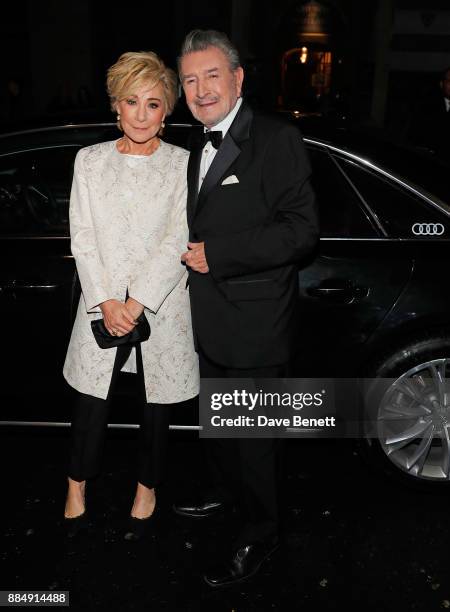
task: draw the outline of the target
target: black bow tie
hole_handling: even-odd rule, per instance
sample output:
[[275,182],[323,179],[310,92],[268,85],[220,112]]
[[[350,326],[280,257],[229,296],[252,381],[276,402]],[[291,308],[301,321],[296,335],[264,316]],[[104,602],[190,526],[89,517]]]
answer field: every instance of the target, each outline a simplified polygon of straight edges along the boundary
[[202,148],[210,141],[212,145],[215,149],[219,148],[222,142],[222,132],[218,130],[214,130],[210,131],[206,131],[203,136],[203,143]]

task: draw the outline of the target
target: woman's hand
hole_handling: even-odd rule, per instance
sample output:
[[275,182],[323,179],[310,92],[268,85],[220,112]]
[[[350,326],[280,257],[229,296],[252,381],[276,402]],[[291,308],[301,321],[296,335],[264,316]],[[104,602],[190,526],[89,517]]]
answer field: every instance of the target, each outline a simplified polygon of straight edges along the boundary
[[99,304],[102,311],[105,325],[111,335],[122,336],[132,331],[135,326],[135,319],[129,311],[124,303],[114,299],[111,299]]
[[144,309],[144,306],[133,298],[129,297],[126,302],[126,307],[131,316],[136,320],[142,313]]

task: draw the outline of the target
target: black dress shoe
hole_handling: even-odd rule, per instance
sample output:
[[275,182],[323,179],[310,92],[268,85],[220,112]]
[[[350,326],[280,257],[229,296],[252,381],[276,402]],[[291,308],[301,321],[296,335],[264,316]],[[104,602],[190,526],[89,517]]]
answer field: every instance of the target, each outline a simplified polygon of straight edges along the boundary
[[215,515],[225,510],[225,504],[220,501],[202,501],[197,503],[177,504],[172,505],[174,512],[182,516],[194,518],[203,518]]
[[89,523],[86,509],[82,514],[72,518],[64,517],[63,523],[63,527],[65,534],[68,538],[72,538],[78,535],[79,533],[87,528]]
[[245,580],[256,574],[261,566],[279,546],[279,541],[277,537],[261,542],[249,543],[240,547],[224,562],[217,565],[209,570],[203,577],[206,583],[212,587],[217,587],[235,584]]

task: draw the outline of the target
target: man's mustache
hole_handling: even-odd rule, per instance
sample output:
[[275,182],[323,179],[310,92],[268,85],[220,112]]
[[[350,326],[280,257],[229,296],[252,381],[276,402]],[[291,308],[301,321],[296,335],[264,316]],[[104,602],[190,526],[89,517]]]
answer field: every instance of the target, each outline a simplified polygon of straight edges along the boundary
[[217,102],[219,98],[215,97],[213,98],[207,98],[209,99],[201,98],[196,98],[195,101],[196,104],[201,106],[201,105]]

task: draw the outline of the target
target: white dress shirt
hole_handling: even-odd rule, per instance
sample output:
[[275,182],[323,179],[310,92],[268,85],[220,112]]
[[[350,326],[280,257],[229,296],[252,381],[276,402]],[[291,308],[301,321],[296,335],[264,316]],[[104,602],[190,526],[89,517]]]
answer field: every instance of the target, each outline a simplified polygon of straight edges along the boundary
[[444,97],[446,107],[446,111],[449,112],[450,108],[450,99],[449,99],[445,97],[445,99]]
[[[200,165],[199,180],[198,190],[199,190],[217,152],[217,150],[209,140],[203,149]],[[211,131],[221,131],[223,139],[224,138],[234,119],[242,103],[242,98],[239,97],[234,107],[224,119],[216,125],[211,128]],[[205,134],[208,130],[205,126],[204,130]]]

